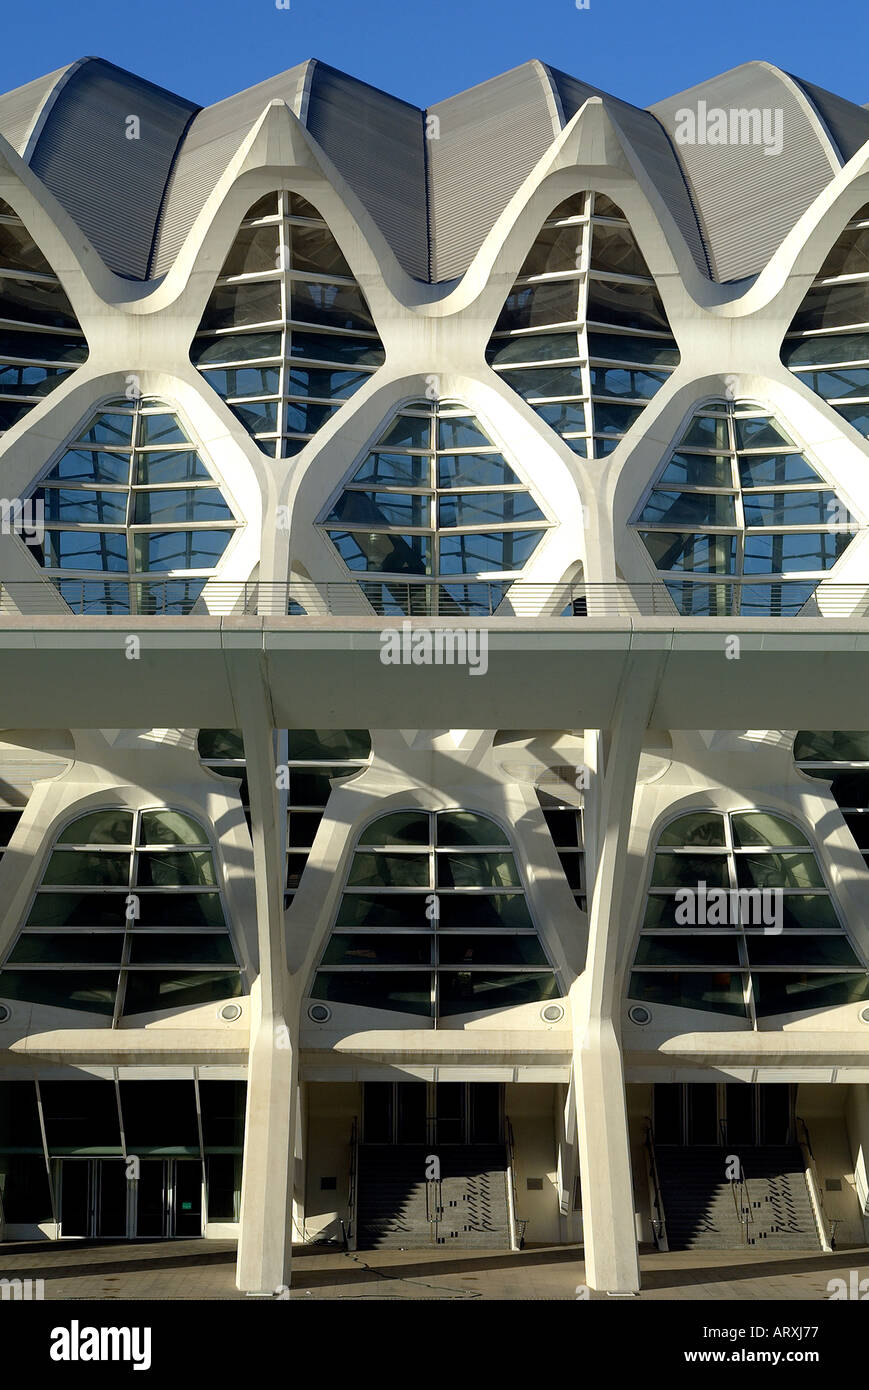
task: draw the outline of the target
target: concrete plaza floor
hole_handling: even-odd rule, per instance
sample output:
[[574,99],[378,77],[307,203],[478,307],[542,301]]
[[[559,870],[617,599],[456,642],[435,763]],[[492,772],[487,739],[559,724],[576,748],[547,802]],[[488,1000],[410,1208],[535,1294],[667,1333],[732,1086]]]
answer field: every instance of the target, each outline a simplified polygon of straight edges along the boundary
[[[575,1300],[585,1275],[580,1246],[534,1247],[519,1252],[495,1251],[396,1250],[344,1252],[338,1248],[308,1246],[295,1248],[290,1299],[399,1300]],[[235,1289],[235,1243],[228,1241],[181,1240],[170,1242],[87,1242],[0,1244],[0,1278],[44,1278],[46,1300],[221,1300],[246,1298]],[[829,1299],[829,1279],[869,1278],[869,1246],[827,1253],[759,1253],[747,1250],[641,1254],[644,1300],[775,1300],[812,1301]]]

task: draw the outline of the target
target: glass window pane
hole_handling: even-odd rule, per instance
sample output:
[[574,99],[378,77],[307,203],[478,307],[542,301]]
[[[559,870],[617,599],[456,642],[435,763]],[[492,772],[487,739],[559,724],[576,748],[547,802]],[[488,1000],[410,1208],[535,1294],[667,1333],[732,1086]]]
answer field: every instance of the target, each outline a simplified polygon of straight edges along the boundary
[[179,1008],[192,1008],[199,1005],[236,997],[242,994],[241,977],[237,973],[226,971],[212,972],[208,971],[186,972],[179,970],[164,971],[154,970],[135,970],[127,973],[126,992],[123,1011],[125,1016]]
[[348,879],[349,886],[429,886],[430,880],[428,856],[423,854],[369,853],[356,852],[353,859]]
[[634,971],[630,977],[629,996],[633,1000],[717,1013],[744,1018],[747,1014],[743,991],[743,976],[737,972],[718,971],[714,973],[694,972],[664,972]]
[[509,845],[509,840],[502,828],[489,818],[470,811],[438,812],[436,819],[437,842],[439,846],[485,845]]
[[725,846],[723,815],[714,812],[698,811],[682,816],[671,822],[661,831],[658,841],[659,846],[691,846],[696,845]]
[[424,575],[430,573],[431,549],[429,536],[420,535],[405,536],[380,532],[345,532],[330,530],[327,534],[347,567],[353,571],[374,571],[384,573]]
[[784,852],[759,855],[740,853],[736,858],[737,877],[740,886],[803,888],[824,887],[823,879],[813,853],[804,854]]
[[544,520],[543,514],[527,492],[495,492],[491,493],[450,494],[439,498],[438,524],[443,527],[503,524],[508,525],[516,521]]
[[49,568],[92,571],[97,570],[114,572],[127,570],[127,547],[126,536],[122,533],[59,531],[47,531],[45,537],[45,565]]
[[0,973],[0,998],[17,1000],[111,1017],[114,1011],[114,1004],[117,987],[117,970],[98,971],[91,967],[86,972],[68,971],[17,970],[3,969]]
[[642,935],[639,941],[635,961],[635,968],[646,966],[672,966],[676,967],[703,966],[712,969],[723,968],[736,969],[739,965],[739,946],[734,935],[710,934],[700,936],[691,935],[675,936]]
[[179,852],[155,854],[144,852],[139,852],[137,881],[140,885],[166,886],[196,884],[211,885],[217,883],[211,851],[185,851]]
[[108,886],[125,884],[129,881],[130,863],[130,854],[90,853],[69,850],[57,850],[51,855],[42,880],[47,884],[69,885],[88,884],[104,884]]
[[727,855],[678,854],[658,852],[655,856],[651,883],[653,887],[697,887],[701,881],[705,881],[708,887],[729,887]]
[[426,813],[410,812],[396,812],[379,818],[365,828],[359,838],[359,844],[372,845],[427,845],[429,841],[429,818]]
[[431,964],[432,937],[428,935],[403,935],[395,933],[370,934],[355,933],[351,934],[332,934],[322,958],[322,965],[402,966]]
[[133,813],[125,810],[102,810],[78,818],[65,828],[58,837],[57,844],[94,844],[99,845],[132,844]]
[[404,893],[379,894],[373,893],[347,893],[342,897],[336,921],[336,928],[360,927],[364,926],[382,928],[421,928],[431,930],[432,923],[426,914],[427,895]]
[[94,450],[76,449],[67,450],[46,476],[46,480],[63,480],[81,482],[125,484],[129,483],[130,467],[130,454],[113,454]]
[[735,497],[730,495],[664,491],[654,487],[639,518],[640,522],[692,528],[706,525],[736,526]]
[[408,527],[431,526],[431,498],[411,494],[353,491],[345,491],[338,498],[327,520],[379,528],[391,526]]
[[438,487],[475,487],[517,484],[520,480],[515,473],[498,454],[444,454],[437,456]]
[[[733,483],[731,459],[729,455],[711,455],[686,453],[674,453],[659,480],[659,484],[670,484],[689,487],[732,487]],[[753,485],[742,480],[747,487]]]
[[785,973],[755,972],[752,977],[757,1017],[767,1017],[778,1014],[803,1012],[816,1009],[827,1009],[861,1002],[869,998],[869,978],[864,973],[845,974],[789,972]]
[[438,957],[441,965],[460,966],[480,965],[487,966],[549,966],[545,953],[537,936],[504,936],[490,932],[477,935],[440,934],[438,938]]
[[140,843],[148,845],[182,844],[197,845],[208,844],[208,837],[202,826],[190,816],[174,810],[145,811],[141,818]]
[[150,491],[136,493],[133,522],[140,524],[155,523],[161,525],[189,522],[203,522],[232,519],[232,514],[219,489],[204,487],[189,489],[175,489],[171,491]]
[[799,827],[781,817],[768,812],[735,813],[732,817],[734,843],[737,848],[748,848],[755,845],[786,846],[794,845],[803,846],[807,844],[809,838]]
[[371,753],[371,738],[367,730],[356,729],[346,730],[320,730],[292,729],[287,732],[289,760],[318,761],[330,761],[334,759],[366,759]]
[[134,541],[136,566],[140,571],[161,571],[179,569],[213,569],[233,535],[231,531],[202,531],[155,532],[137,534]]
[[736,572],[737,538],[735,534],[712,534],[666,531],[639,531],[641,538],[656,568],[662,570],[690,573],[731,574]]
[[762,455],[740,455],[739,460],[739,470],[742,487],[749,488],[776,485],[788,485],[797,483],[821,481],[820,477],[801,454],[794,453],[784,454],[771,453]]
[[368,973],[318,970],[311,991],[311,998],[428,1017],[431,1017],[431,975],[429,971],[409,972],[381,970]]
[[794,756],[796,760],[823,761],[844,761],[869,762],[869,731],[802,731],[797,734],[794,747]]
[[465,854],[443,851],[436,856],[438,887],[470,887],[474,886],[498,888],[522,885],[512,853],[485,853]]
[[442,971],[439,980],[439,1000],[440,1014],[446,1017],[473,1012],[494,1011],[529,1003],[535,1003],[558,997],[558,985],[552,972],[532,972],[515,974],[492,971]]
[[484,532],[442,537],[439,542],[440,571],[446,574],[473,573],[488,569],[513,571],[523,568],[544,534],[541,530]]

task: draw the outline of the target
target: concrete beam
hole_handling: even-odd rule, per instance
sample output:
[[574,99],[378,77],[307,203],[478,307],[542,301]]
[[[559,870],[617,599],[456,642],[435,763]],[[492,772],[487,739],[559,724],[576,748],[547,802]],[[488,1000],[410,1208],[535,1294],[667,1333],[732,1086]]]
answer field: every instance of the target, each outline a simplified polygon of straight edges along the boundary
[[[15,616],[0,620],[0,655],[5,675],[0,690],[0,727],[116,727],[120,708],[129,727],[237,727],[238,717],[232,674],[251,667],[264,682],[277,727],[471,727],[608,728],[629,660],[633,672],[656,671],[657,691],[647,719],[652,726],[677,729],[783,727],[859,728],[865,721],[865,691],[869,682],[869,620],[702,619],[675,624],[670,619],[497,619],[489,626],[487,674],[471,675],[468,666],[382,665],[380,634],[397,622],[378,618],[142,618],[136,620]],[[129,636],[140,638],[138,659],[127,659]],[[439,628],[437,620],[414,620],[414,628]],[[451,626],[478,629],[480,623],[458,619]],[[739,657],[732,657],[733,637],[739,638]]]

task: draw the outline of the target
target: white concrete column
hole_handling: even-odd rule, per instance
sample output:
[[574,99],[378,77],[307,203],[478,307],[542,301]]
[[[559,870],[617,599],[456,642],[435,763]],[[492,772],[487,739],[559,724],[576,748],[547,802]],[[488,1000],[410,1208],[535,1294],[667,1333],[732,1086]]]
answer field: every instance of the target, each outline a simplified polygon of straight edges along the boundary
[[230,656],[233,690],[244,742],[250,802],[256,897],[259,973],[251,994],[251,1027],[237,1276],[237,1287],[251,1293],[272,1294],[289,1284],[292,1252],[292,1210],[298,1076],[298,1009],[293,1005],[284,941],[283,889],[285,868],[285,818],[280,815],[277,784],[274,716],[258,655],[251,651]]
[[639,758],[652,707],[658,672],[641,675],[630,662],[623,678],[612,725],[605,741],[605,766],[597,800],[596,869],[591,897],[587,965],[572,991],[574,1028],[573,1081],[576,1095],[586,1280],[590,1288],[614,1294],[633,1294],[640,1288],[625,1085],[619,1034],[618,968],[620,935],[630,929],[623,912],[626,859]]

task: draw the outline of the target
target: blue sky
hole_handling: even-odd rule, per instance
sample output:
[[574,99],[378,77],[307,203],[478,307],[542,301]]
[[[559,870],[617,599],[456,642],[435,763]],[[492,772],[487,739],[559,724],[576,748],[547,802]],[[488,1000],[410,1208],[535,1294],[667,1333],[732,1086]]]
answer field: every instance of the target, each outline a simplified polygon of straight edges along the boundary
[[869,79],[865,59],[869,19],[867,0],[837,0],[825,7],[812,0],[729,0],[724,4],[707,4],[702,0],[591,0],[588,10],[577,10],[576,0],[290,0],[290,10],[278,9],[274,0],[33,0],[3,5],[0,88],[3,92],[87,54],[101,56],[205,105],[314,56],[422,107],[536,56],[641,106],[750,59],[762,58],[861,104],[869,101]]

